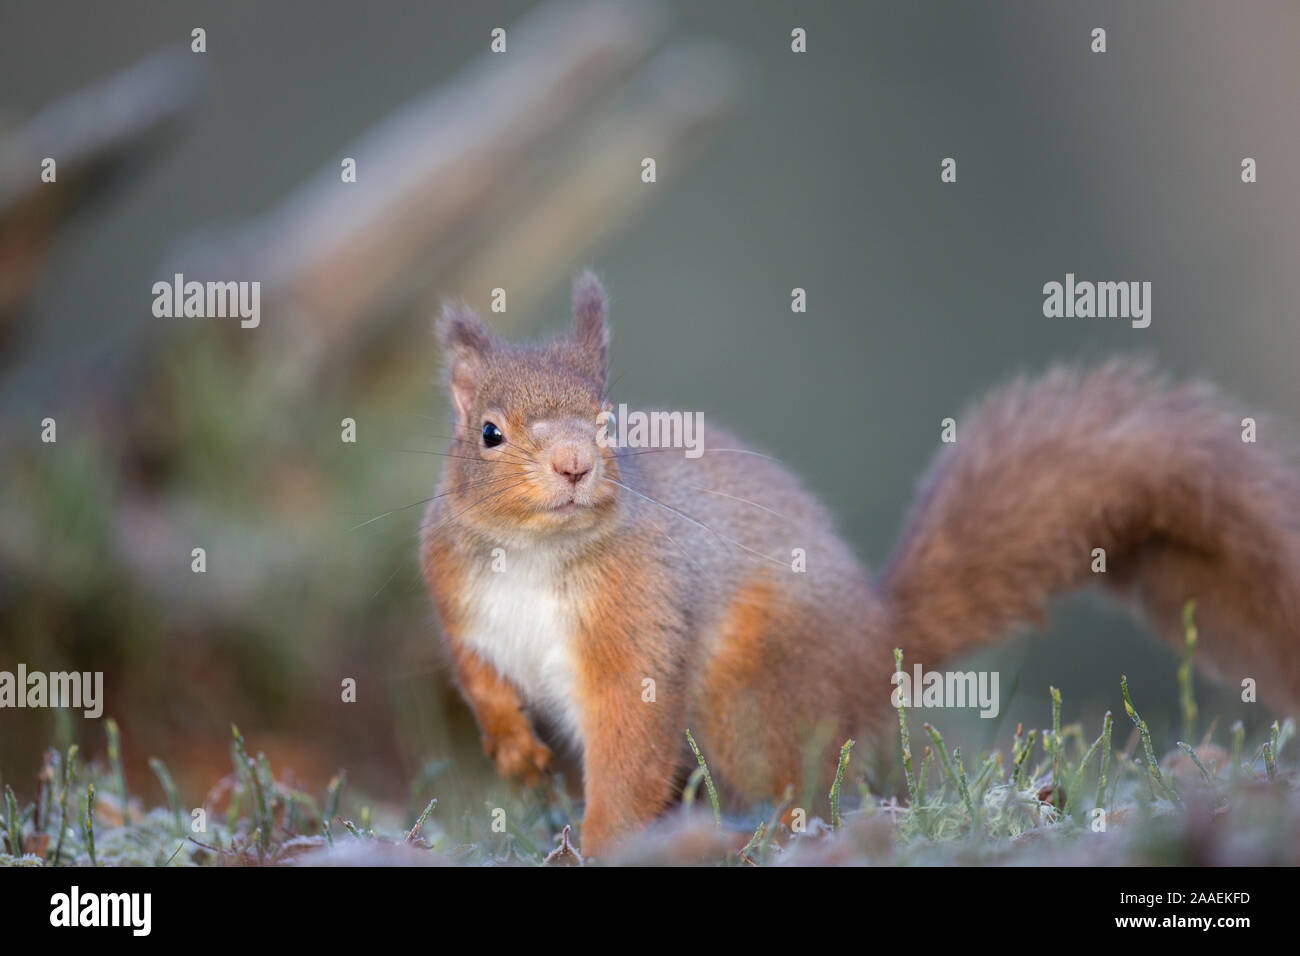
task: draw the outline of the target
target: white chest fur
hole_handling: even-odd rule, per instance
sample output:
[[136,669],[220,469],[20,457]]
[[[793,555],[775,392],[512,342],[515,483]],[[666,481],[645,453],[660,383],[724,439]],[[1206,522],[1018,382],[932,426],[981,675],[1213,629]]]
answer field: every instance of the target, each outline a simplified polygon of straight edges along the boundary
[[552,560],[526,551],[509,550],[496,564],[501,570],[486,566],[474,576],[469,591],[464,639],[469,646],[488,660],[515,686],[529,706],[545,715],[578,746],[582,745],[575,703],[575,669],[573,655],[573,638],[577,616],[571,600],[566,597],[558,568]]

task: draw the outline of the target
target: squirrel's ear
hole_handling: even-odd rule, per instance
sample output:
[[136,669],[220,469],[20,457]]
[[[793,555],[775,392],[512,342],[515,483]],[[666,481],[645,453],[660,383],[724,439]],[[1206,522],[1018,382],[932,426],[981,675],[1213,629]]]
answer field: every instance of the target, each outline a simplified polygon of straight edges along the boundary
[[460,303],[445,301],[435,329],[445,357],[449,390],[461,425],[467,425],[485,358],[492,348],[492,337],[478,316],[468,307]]
[[601,376],[605,375],[609,337],[607,322],[608,301],[604,288],[595,274],[589,270],[583,272],[574,280],[572,292],[574,323],[572,336],[575,343],[591,355]]

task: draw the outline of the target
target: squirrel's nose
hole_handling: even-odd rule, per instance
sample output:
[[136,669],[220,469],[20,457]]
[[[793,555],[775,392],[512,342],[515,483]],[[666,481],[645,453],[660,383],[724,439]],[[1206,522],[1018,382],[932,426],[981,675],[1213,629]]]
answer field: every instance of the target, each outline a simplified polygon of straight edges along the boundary
[[551,453],[551,463],[554,471],[575,486],[590,472],[594,462],[594,456],[591,450],[576,444],[566,444],[558,445]]

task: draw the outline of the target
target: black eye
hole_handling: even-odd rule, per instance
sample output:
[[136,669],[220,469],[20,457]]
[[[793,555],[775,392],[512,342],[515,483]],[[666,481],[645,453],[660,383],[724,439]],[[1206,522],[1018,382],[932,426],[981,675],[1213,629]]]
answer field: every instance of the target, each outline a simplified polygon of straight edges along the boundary
[[498,446],[504,442],[504,434],[497,425],[489,421],[484,424],[482,431],[483,440],[486,447],[491,448]]

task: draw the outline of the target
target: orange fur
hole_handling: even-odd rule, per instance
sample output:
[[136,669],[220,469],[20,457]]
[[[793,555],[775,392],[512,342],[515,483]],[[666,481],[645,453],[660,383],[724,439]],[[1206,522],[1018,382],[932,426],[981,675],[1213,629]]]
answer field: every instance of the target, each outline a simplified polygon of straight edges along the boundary
[[702,722],[697,735],[709,758],[721,768],[734,768],[728,781],[747,801],[777,795],[787,785],[799,782],[800,764],[787,739],[795,729],[781,719],[781,702],[772,696],[770,682],[764,680],[764,670],[782,673],[782,633],[788,632],[780,618],[780,603],[774,584],[760,578],[742,588],[729,605],[720,634],[719,650],[703,675],[702,699],[714,703],[700,714]]
[[652,820],[675,799],[681,785],[682,745],[680,729],[685,711],[683,661],[684,627],[675,614],[663,612],[672,598],[646,557],[632,548],[621,554],[609,553],[601,563],[592,562],[584,589],[587,595],[578,625],[577,646],[578,675],[577,692],[581,712],[586,806],[583,828],[583,847],[589,853],[600,854],[614,838]]

